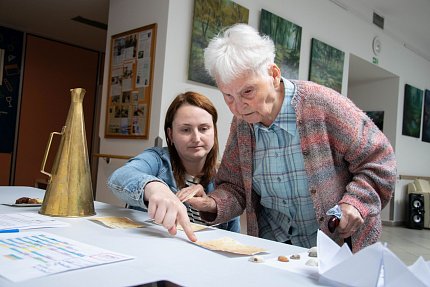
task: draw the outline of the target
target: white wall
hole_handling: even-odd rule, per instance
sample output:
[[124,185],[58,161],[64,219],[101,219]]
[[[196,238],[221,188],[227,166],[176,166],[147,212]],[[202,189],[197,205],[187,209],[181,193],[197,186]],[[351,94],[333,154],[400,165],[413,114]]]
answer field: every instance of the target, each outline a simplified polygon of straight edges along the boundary
[[[299,79],[307,79],[308,75],[311,38],[314,37],[345,52],[345,67],[348,66],[350,52],[372,63],[372,39],[378,34],[384,47],[378,59],[380,66],[400,77],[398,100],[397,125],[395,143],[399,174],[430,176],[428,165],[430,161],[430,145],[419,140],[401,135],[404,84],[407,83],[422,89],[429,88],[430,63],[407,49],[400,43],[386,35],[381,29],[326,0],[236,0],[235,2],[246,7],[250,10],[249,24],[258,28],[260,10],[265,9],[302,27],[301,58],[299,72]],[[157,46],[151,122],[150,141],[143,140],[107,139],[103,138],[107,90],[108,56],[105,65],[105,71],[100,132],[101,141],[100,152],[114,154],[136,154],[152,144],[154,138],[158,135],[164,138],[162,127],[165,111],[172,98],[181,92],[191,89],[201,92],[209,96],[217,107],[220,115],[218,128],[220,133],[220,146],[222,152],[227,138],[231,115],[222,100],[220,93],[215,88],[186,80],[191,36],[191,28],[194,0],[173,1],[163,0],[154,1],[146,0],[111,0],[109,22],[107,51],[110,51],[110,35],[156,22],[158,25]],[[113,163],[108,165],[100,159],[97,187],[97,200],[112,202],[112,198],[107,190],[105,183],[106,179],[115,168]],[[348,71],[344,68],[343,94],[347,93],[347,81]],[[345,1],[350,5],[361,5],[356,1]]]
[[[146,1],[136,0],[112,0],[110,3],[105,62],[104,67],[104,72],[100,121],[100,152],[109,154],[120,155],[136,155],[146,148],[152,146],[155,138],[159,135],[160,126],[164,122],[161,120],[160,113],[162,98],[164,65],[165,61],[168,12],[169,0]],[[157,22],[157,36],[154,71],[154,78],[152,94],[152,101],[149,140],[121,139],[110,139],[104,138],[106,110],[106,106],[109,78],[108,80],[111,43],[111,36],[126,31],[152,24]],[[124,205],[117,198],[110,193],[106,185],[107,179],[113,171],[125,163],[125,160],[112,159],[108,165],[104,159],[99,159],[96,198],[99,201],[113,203],[111,204]]]
[[364,111],[384,111],[384,122],[383,131],[395,149],[395,143],[396,137],[398,101],[399,82],[399,78],[391,78],[375,81],[367,82],[352,86],[349,86],[348,91],[348,97],[360,108]]
[[[397,98],[399,87],[399,78],[397,77],[379,80],[369,81],[348,86],[348,97],[359,107],[364,111],[384,111],[384,120],[383,131],[392,144],[395,149],[395,144],[397,121]],[[382,211],[381,217],[384,222],[397,221],[402,221],[401,219],[404,212],[405,202],[403,201],[405,194],[397,189],[402,188],[396,184],[397,187],[392,200]],[[375,67],[369,63],[371,69],[380,69],[379,67]],[[393,75],[387,72],[388,77]],[[396,200],[399,204],[395,204]]]

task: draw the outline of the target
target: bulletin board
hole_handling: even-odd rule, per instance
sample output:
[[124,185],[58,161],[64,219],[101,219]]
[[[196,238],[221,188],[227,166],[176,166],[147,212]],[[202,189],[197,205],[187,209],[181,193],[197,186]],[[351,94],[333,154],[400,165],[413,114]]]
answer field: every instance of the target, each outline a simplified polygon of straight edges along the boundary
[[105,138],[138,138],[147,139],[149,134],[151,102],[152,94],[154,70],[156,36],[157,24],[152,24],[143,27],[118,34],[112,36],[110,58],[108,92],[105,132]]
[[[21,78],[22,51],[24,41],[22,32],[0,26],[0,153],[6,153],[11,154],[13,151],[15,143],[15,134],[17,122],[17,118],[19,90]],[[8,167],[3,169],[10,169]]]

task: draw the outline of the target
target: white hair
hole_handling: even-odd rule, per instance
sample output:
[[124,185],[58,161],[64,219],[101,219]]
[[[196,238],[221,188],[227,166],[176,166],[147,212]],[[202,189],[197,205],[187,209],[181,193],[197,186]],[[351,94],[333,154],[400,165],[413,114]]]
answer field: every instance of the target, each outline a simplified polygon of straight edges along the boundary
[[275,47],[273,42],[267,35],[260,35],[258,31],[246,24],[235,24],[219,34],[211,40],[204,52],[205,67],[211,77],[226,84],[247,72],[251,72],[264,75],[268,73],[269,64],[274,63],[275,53]]

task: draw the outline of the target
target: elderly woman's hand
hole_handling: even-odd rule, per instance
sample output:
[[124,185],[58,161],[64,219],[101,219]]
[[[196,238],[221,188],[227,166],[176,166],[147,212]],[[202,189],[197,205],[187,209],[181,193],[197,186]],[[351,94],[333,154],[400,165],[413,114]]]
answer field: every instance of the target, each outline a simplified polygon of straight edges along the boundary
[[203,186],[199,184],[197,184],[181,189],[178,193],[177,191],[176,195],[179,199],[182,202],[186,202],[190,199],[195,196],[198,197],[202,197],[206,195],[204,191],[204,190]]
[[180,190],[177,194],[178,198],[183,202],[187,202],[189,204],[194,208],[200,211],[213,213],[217,213],[217,208],[215,200],[208,196],[204,191],[203,187],[199,184],[197,184]]
[[148,183],[145,187],[145,193],[144,191],[145,200],[149,202],[148,207],[148,213],[150,218],[154,219],[155,222],[164,226],[170,234],[175,235],[177,232],[176,225],[180,224],[189,239],[194,242],[197,240],[196,236],[192,230],[186,208],[174,193],[164,184],[160,182],[155,181]]
[[342,215],[341,219],[337,228],[337,230],[342,238],[346,238],[349,237],[357,231],[364,222],[364,221],[361,215],[357,209],[353,206],[345,203],[343,203],[339,205],[342,211]]

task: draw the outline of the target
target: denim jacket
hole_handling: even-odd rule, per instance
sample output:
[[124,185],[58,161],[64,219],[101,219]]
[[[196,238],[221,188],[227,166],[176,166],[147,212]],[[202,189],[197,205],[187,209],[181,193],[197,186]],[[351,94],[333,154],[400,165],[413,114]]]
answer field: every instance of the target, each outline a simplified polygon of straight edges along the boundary
[[[146,205],[144,202],[144,189],[147,183],[154,181],[158,181],[167,185],[175,194],[178,190],[172,170],[169,153],[167,147],[162,148],[154,147],[145,150],[144,152],[131,159],[123,166],[112,173],[108,180],[107,184],[111,191],[121,200],[127,203],[132,208],[142,210],[146,210]],[[240,232],[240,220],[238,216],[227,222],[219,225],[220,228],[235,232]],[[206,193],[214,191],[214,184],[212,180],[204,189]]]

